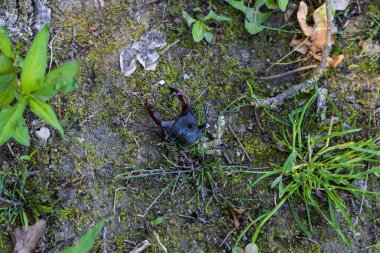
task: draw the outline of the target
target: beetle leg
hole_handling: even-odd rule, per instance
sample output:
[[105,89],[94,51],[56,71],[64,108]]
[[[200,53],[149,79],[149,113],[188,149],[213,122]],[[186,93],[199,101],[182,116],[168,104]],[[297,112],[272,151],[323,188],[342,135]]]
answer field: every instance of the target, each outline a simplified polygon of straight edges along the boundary
[[182,104],[181,114],[180,115],[182,116],[187,114],[189,110],[189,103],[187,99],[185,97],[180,90],[177,89],[172,87],[167,87],[170,89],[170,93],[174,93],[181,102]]
[[148,112],[150,116],[158,126],[165,128],[165,127],[169,127],[175,122],[173,121],[165,121],[161,120],[157,113],[153,110],[153,106],[146,100],[146,107]]

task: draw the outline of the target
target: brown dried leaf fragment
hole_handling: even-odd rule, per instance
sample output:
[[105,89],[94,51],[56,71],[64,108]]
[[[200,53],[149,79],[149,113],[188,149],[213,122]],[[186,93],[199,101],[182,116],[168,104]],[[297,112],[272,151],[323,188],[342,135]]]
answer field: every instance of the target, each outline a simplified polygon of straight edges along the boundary
[[[297,14],[297,18],[302,31],[305,36],[309,37],[309,40],[303,43],[304,38],[299,39],[293,38],[291,42],[290,41],[290,46],[294,47],[299,52],[303,54],[309,52],[316,60],[321,61],[321,56],[316,53],[326,44],[328,30],[327,19],[326,4],[322,5],[313,12],[314,27],[312,27],[307,24],[306,19],[308,12],[308,7],[305,2],[301,1],[299,7]],[[336,56],[328,57],[327,63],[327,67],[331,67],[336,68],[343,59],[345,57],[342,55]],[[331,43],[334,44],[334,36],[332,35],[331,39]]]
[[245,214],[244,214],[246,210],[244,209],[237,208],[234,206],[230,204],[228,207],[229,210],[233,219],[234,224],[236,228],[238,228],[242,225],[245,225],[241,223],[245,223],[247,218]]
[[[344,55],[340,55],[336,56],[332,56],[327,58],[327,67],[329,67],[336,68],[344,58]],[[322,57],[319,55],[310,51],[309,53],[313,56],[315,60],[321,61]]]
[[16,227],[11,235],[13,241],[15,245],[14,249],[14,253],[29,253],[33,251],[37,244],[46,227],[46,223],[45,220],[38,220],[35,225],[29,226],[29,227],[27,231],[26,231],[21,227]]
[[308,6],[302,1],[301,0],[297,14],[297,19],[300,25],[302,31],[305,36],[311,36],[312,32],[313,32],[313,28],[309,26],[308,25],[306,21],[306,17],[308,13]]

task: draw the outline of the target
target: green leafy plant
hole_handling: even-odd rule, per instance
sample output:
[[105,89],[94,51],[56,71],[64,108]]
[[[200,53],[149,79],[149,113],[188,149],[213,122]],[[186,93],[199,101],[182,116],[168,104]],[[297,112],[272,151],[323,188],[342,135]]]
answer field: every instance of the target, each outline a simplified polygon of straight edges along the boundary
[[9,226],[19,221],[26,231],[28,227],[30,219],[38,220],[41,214],[57,214],[57,211],[54,207],[59,200],[59,199],[53,201],[51,197],[47,192],[48,188],[48,184],[42,187],[41,186],[41,179],[32,182],[28,176],[28,171],[23,164],[21,167],[13,169],[13,171],[9,172],[0,171],[0,224],[4,223]]
[[[64,134],[62,127],[52,107],[45,102],[55,95],[60,91],[69,92],[74,90],[77,86],[75,82],[75,77],[78,67],[77,62],[73,61],[68,62],[46,74],[47,56],[47,49],[49,37],[49,26],[45,24],[34,40],[26,56],[25,60],[21,60],[16,54],[13,46],[4,29],[0,29],[0,146],[7,142],[11,137],[22,145],[29,146],[30,144],[29,134],[23,114],[28,104],[33,113],[58,130],[63,137]],[[20,80],[18,80],[18,72],[21,67]]]
[[[267,178],[274,177],[270,187],[278,190],[278,203],[273,209],[257,218],[243,231],[238,240],[246,233],[251,226],[260,221],[253,235],[252,243],[255,243],[261,229],[268,220],[281,208],[284,203],[288,202],[295,220],[306,236],[311,237],[313,231],[312,210],[318,212],[337,233],[348,246],[353,247],[338,224],[336,216],[336,209],[341,213],[351,229],[355,229],[341,194],[350,195],[361,201],[363,197],[376,201],[376,197],[380,196],[380,192],[373,192],[357,188],[352,182],[356,180],[365,180],[371,175],[378,176],[380,172],[380,138],[367,140],[343,142],[332,142],[339,137],[343,139],[354,133],[358,133],[362,129],[354,129],[333,131],[332,120],[330,125],[315,134],[305,134],[304,121],[309,108],[319,95],[317,91],[303,107],[295,109],[289,116],[291,129],[284,128],[281,136],[273,135],[276,140],[289,155],[282,166],[276,166],[275,170],[255,172],[262,175],[251,185],[253,186]],[[302,220],[301,216],[293,206],[298,199],[305,207],[306,222]],[[370,209],[363,203],[368,212],[372,216]],[[325,97],[331,102],[331,98]]]
[[276,5],[275,0],[255,0],[253,7],[250,7],[249,4],[246,5],[244,0],[236,1],[238,0],[229,0],[228,3],[234,8],[239,10],[244,13],[245,17],[244,25],[246,30],[251,34],[256,34],[262,31],[265,27],[261,25],[271,16],[272,12],[266,12],[264,13],[260,11],[260,8],[265,5],[269,9],[273,9],[280,8],[284,12],[288,4],[288,0],[278,0]]
[[204,39],[209,43],[212,43],[214,37],[212,32],[212,28],[206,25],[205,22],[210,21],[208,20],[223,21],[231,21],[228,17],[221,15],[216,14],[211,8],[210,11],[206,16],[204,16],[200,14],[198,18],[197,19],[190,16],[187,12],[183,10],[182,13],[183,13],[183,17],[186,21],[188,25],[188,26],[192,26],[192,35],[195,42],[199,42]]
[[77,244],[62,251],[60,252],[63,253],[86,253],[90,251],[93,246],[98,235],[104,225],[104,221],[99,222],[96,226],[92,228],[84,235],[80,238]]

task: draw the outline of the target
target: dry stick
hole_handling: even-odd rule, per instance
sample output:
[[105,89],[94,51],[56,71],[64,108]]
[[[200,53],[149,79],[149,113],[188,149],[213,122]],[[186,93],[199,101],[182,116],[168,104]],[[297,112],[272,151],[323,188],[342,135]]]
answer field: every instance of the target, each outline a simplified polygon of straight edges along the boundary
[[327,26],[328,26],[326,42],[323,48],[321,64],[320,67],[313,76],[313,77],[306,81],[302,83],[296,85],[286,90],[280,94],[275,97],[263,99],[253,102],[253,106],[258,107],[262,107],[272,105],[278,105],[284,103],[284,100],[294,94],[298,94],[300,90],[304,88],[308,88],[312,87],[315,82],[318,81],[323,72],[326,68],[327,63],[327,59],[331,51],[332,46],[331,43],[331,37],[332,33],[333,25],[331,18],[331,0],[326,0],[327,20]]
[[254,106],[254,113],[256,121],[257,124],[261,132],[264,133],[265,131],[260,122],[257,112],[256,108]]
[[138,253],[142,252],[151,245],[149,241],[147,240],[144,241],[137,245],[135,249],[129,252],[132,253]]
[[229,237],[236,229],[236,227],[234,227],[227,235],[219,246],[220,247],[224,246],[223,245]]
[[308,66],[301,67],[287,72],[286,72],[279,74],[266,77],[259,77],[259,80],[267,80],[279,78],[284,76],[299,72],[304,71],[309,69],[313,69],[319,67],[316,65],[310,65]]
[[162,54],[166,52],[168,50],[173,46],[177,44],[179,41],[180,43],[180,39],[178,39],[176,40],[165,48],[161,53]]
[[107,247],[106,238],[107,228],[108,227],[104,226],[103,231],[103,253],[107,253]]
[[169,252],[168,251],[167,249],[160,240],[159,236],[156,231],[153,230],[153,235],[156,240],[157,241],[159,245],[165,253]]
[[13,157],[15,157],[16,156],[13,151],[9,143],[7,143],[7,146],[9,150]]
[[74,60],[74,53],[75,47],[76,35],[76,31],[77,27],[75,25],[73,28],[73,33],[72,46],[70,56],[71,56],[71,60]]
[[228,125],[228,126],[230,130],[233,134],[240,146],[250,162],[252,162],[252,160],[248,154],[246,150],[238,138],[229,124]]
[[137,214],[138,217],[140,217],[144,218],[147,214],[149,211],[158,200],[167,190],[172,184],[174,182],[170,182],[160,193],[149,206],[145,211],[144,214],[140,215],[142,214]]
[[117,199],[116,201],[117,193],[119,190],[124,190],[128,188],[124,187],[120,187],[116,189],[115,192],[114,197],[113,210],[113,214],[117,213],[116,212],[116,203]]
[[53,43],[56,38],[61,31],[60,29],[54,36],[52,39],[49,44],[50,50],[50,59],[49,68],[49,72],[51,71],[53,60]]
[[267,72],[276,65],[278,64],[285,59],[291,54],[294,52],[303,45],[304,45],[309,38],[310,37],[306,37],[304,41],[303,41],[296,47],[290,52],[283,57],[279,60],[271,65],[266,71]]

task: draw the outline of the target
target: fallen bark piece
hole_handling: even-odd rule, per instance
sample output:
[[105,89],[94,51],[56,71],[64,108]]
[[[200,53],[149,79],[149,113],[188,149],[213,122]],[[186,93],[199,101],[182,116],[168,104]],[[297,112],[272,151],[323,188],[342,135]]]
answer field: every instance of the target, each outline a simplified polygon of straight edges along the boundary
[[120,55],[120,66],[122,71],[125,76],[131,75],[136,69],[136,59],[143,66],[145,70],[153,71],[156,69],[160,55],[158,53],[156,49],[159,49],[165,46],[166,44],[163,34],[155,31],[150,31],[142,36],[129,47],[124,50]]
[[14,249],[14,253],[29,253],[33,251],[37,244],[46,227],[46,221],[44,220],[38,220],[34,225],[30,226],[29,227],[27,231],[26,231],[21,227],[16,227],[11,235],[13,241],[15,245]]

